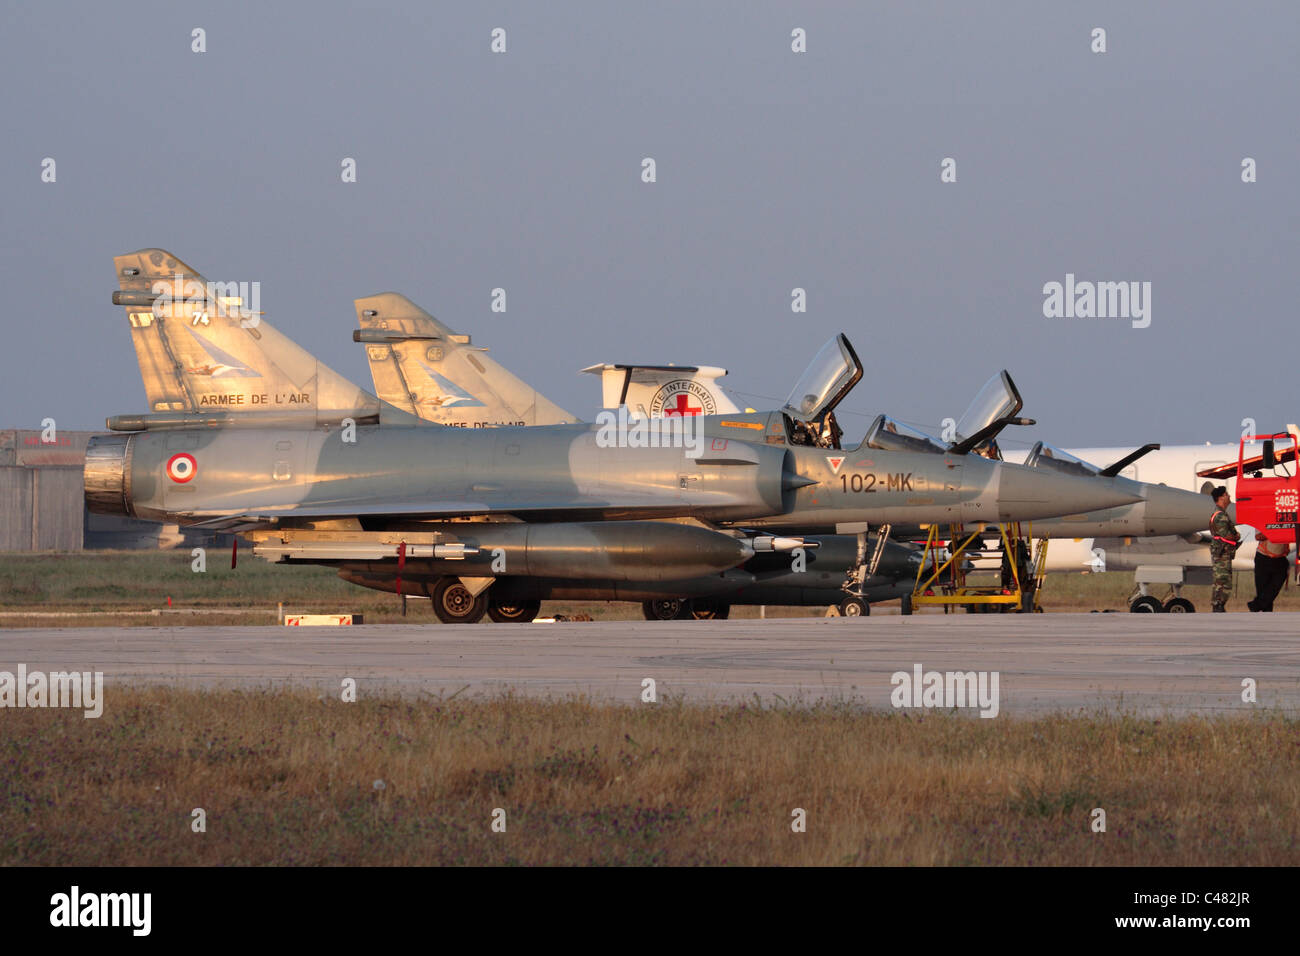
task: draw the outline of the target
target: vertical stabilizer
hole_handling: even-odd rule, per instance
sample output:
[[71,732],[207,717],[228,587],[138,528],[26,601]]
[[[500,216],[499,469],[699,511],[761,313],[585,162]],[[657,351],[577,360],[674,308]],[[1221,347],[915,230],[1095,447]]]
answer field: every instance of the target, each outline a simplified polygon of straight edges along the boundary
[[456,333],[404,296],[391,291],[354,300],[359,327],[352,336],[365,347],[377,396],[385,402],[428,421],[463,427],[489,427],[501,425],[547,425],[579,421],[488,356],[485,349],[474,347],[468,334]]
[[260,294],[257,283],[211,282],[164,249],[147,249],[114,258],[119,287],[112,301],[125,308],[151,414],[223,413],[238,416],[312,417],[321,421],[335,421],[342,417],[373,418],[381,411],[377,399],[322,363],[276,329],[255,310]]
[[603,404],[607,409],[627,405],[631,413],[643,417],[659,417],[675,415],[706,415],[739,413],[739,409],[716,380],[728,374],[724,368],[706,366],[667,366],[604,364],[587,367],[582,371],[601,375]]

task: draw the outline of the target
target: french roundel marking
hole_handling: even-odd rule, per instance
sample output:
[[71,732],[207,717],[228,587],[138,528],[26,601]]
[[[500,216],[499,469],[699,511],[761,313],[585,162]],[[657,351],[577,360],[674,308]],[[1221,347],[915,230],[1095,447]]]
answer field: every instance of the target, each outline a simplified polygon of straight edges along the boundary
[[166,466],[166,471],[169,478],[176,483],[186,483],[194,477],[197,465],[194,457],[187,453],[178,453],[169,459]]

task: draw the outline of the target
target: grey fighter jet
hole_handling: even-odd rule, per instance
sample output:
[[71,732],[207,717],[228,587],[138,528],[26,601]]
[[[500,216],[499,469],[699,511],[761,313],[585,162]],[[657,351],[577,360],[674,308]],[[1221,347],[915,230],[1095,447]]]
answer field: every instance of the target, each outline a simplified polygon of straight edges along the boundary
[[[457,428],[434,425],[362,391],[294,345],[263,319],[227,310],[204,278],[166,251],[151,249],[116,258],[117,303],[126,307],[134,332],[148,327],[177,361],[158,368],[148,414],[110,418],[115,435],[94,440],[86,453],[85,486],[90,510],[248,532],[263,552],[312,563],[393,566],[395,577],[418,570],[435,607],[469,621],[484,611],[484,594],[499,577],[555,577],[610,581],[683,580],[734,569],[764,551],[795,550],[802,540],[763,531],[764,526],[831,530],[844,523],[1026,520],[1120,506],[1136,499],[1089,479],[974,457],[856,449],[841,454],[832,410],[862,376],[862,366],[845,336],[836,336],[818,355],[784,407],[770,412],[700,417],[666,432],[611,419],[591,424]],[[217,364],[248,373],[217,376],[194,370]],[[196,345],[212,359],[191,361]]]
[[[717,616],[731,604],[839,605],[843,613],[865,613],[871,602],[896,598],[912,587],[920,557],[916,550],[888,541],[869,583],[841,588],[862,567],[864,553],[874,555],[877,545],[873,536],[863,548],[856,536],[817,535],[816,573],[790,572],[788,555],[784,571],[768,568],[754,584],[724,583],[715,576],[699,582],[677,582],[678,598],[647,597],[671,586],[661,585],[639,592],[625,585],[603,594],[588,584],[532,579],[525,583],[498,581],[493,592],[494,599],[516,589],[536,598],[635,599],[639,594],[647,617],[662,618],[690,614]],[[1155,484],[1133,482],[1118,473],[1152,446],[1148,446],[1107,469],[1088,467],[1049,447],[1041,454],[1031,454],[1025,463],[1030,467],[1065,469],[1077,475],[1111,483],[1140,498],[1131,504],[1102,511],[1041,520],[1032,525],[1034,537],[1073,538],[1083,535],[1192,535],[1203,521],[1204,496]],[[503,420],[518,419],[540,407],[555,407],[501,366],[466,372],[470,335],[454,332],[404,296],[390,293],[356,300],[357,317],[362,326],[375,326],[380,302],[395,319],[384,327],[389,340],[445,343],[445,378],[456,388],[492,397],[484,414]],[[975,396],[947,443],[881,415],[872,424],[865,443],[868,447],[935,454],[975,454],[998,457],[997,434],[1009,424],[1032,424],[1018,417],[1024,401],[1006,371],[993,376]],[[692,398],[700,408],[728,401],[713,380],[725,370],[709,368],[707,379],[695,376],[696,366],[603,365],[583,371],[603,371],[605,406],[631,404],[628,385],[635,383],[644,415],[657,403],[646,396],[679,395]],[[432,379],[424,366],[410,370],[391,400],[406,394],[445,393],[448,385]],[[393,364],[386,352],[366,348],[379,396],[391,399],[383,384]],[[500,396],[518,394],[527,405],[514,405]],[[560,420],[535,416],[538,424],[556,423]],[[918,529],[897,529],[899,533],[925,535]],[[353,338],[363,342],[361,330]]]
[[[1137,459],[1161,446],[1150,443],[1104,469],[1088,464],[1055,447],[1038,442],[1024,463],[1026,467],[1090,479],[1133,497],[1129,504],[1111,508],[1077,512],[1033,521],[1034,537],[1073,538],[1105,535],[1120,536],[1195,535],[1205,524],[1206,495],[1123,477],[1120,472]],[[989,380],[955,427],[954,439],[947,443],[880,414],[869,428],[863,445],[877,449],[945,455],[968,452],[1000,458],[996,440],[999,427],[1013,421],[1020,408],[1019,393],[1005,371]]]
[[[864,554],[875,556],[879,541],[873,534],[861,543],[856,535],[821,534],[809,539],[803,555],[778,552],[760,554],[729,574],[674,581],[606,582],[537,577],[497,579],[489,595],[488,614],[495,620],[531,620],[544,600],[622,600],[640,602],[646,619],[725,618],[732,605],[837,606],[841,613],[855,616],[869,613],[871,603],[899,598],[911,592],[921,558],[919,549],[887,540],[873,571],[845,586]],[[498,363],[489,361],[467,333],[456,332],[405,296],[392,292],[356,299],[354,304],[358,325],[352,339],[364,344],[377,396],[431,421],[477,428],[492,422],[561,424],[577,420]],[[606,409],[634,404],[630,395],[635,392],[640,416],[687,414],[740,411],[717,387],[716,379],[726,374],[723,368],[692,366],[597,365],[582,371],[601,374]],[[354,583],[389,591],[397,585],[391,568],[340,568],[340,574]],[[473,402],[463,408],[449,405],[440,398],[452,393]]]

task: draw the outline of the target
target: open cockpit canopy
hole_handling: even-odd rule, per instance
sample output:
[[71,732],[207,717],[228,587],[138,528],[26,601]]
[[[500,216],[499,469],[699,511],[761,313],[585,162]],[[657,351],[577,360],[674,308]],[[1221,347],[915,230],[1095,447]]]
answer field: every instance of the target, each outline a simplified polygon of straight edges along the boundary
[[1026,458],[1025,465],[1029,467],[1040,468],[1082,477],[1098,477],[1101,473],[1101,468],[1079,458],[1055,446],[1039,441],[1033,447]]
[[1003,370],[989,379],[977,394],[961,418],[956,422],[954,446],[970,445],[962,451],[978,447],[991,441],[1001,429],[1011,422],[1023,407],[1023,401],[1008,372]]
[[995,375],[982,387],[961,418],[951,425],[951,439],[947,430],[940,439],[883,415],[878,416],[869,429],[864,442],[867,446],[886,450],[959,454],[975,451],[990,458],[1001,458],[995,438],[1008,424],[1033,424],[1032,420],[1017,417],[1024,403],[1010,375],[1004,370]]
[[914,452],[943,453],[948,452],[948,445],[937,438],[881,414],[876,417],[867,432],[864,444],[868,447],[884,450]]
[[842,432],[832,412],[864,374],[862,365],[846,336],[841,333],[824,345],[801,376],[781,410],[785,417],[790,443],[838,449]]
[[862,365],[846,336],[840,333],[822,347],[799,379],[782,409],[792,419],[807,423],[815,421],[834,409],[862,377]]

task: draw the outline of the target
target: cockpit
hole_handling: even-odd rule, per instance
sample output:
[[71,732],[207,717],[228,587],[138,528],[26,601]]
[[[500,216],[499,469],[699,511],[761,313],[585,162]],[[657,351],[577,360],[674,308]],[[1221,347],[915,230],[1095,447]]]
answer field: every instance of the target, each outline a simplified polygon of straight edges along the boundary
[[[887,450],[949,454],[966,454],[972,452],[992,458],[1002,457],[995,436],[1009,424],[1032,425],[1034,420],[1017,417],[1023,406],[1023,400],[1009,374],[1004,370],[995,375],[982,387],[955,426],[940,439],[883,415],[877,416],[864,439],[864,446]],[[863,366],[846,336],[840,333],[821,348],[800,378],[781,409],[790,444],[840,450],[843,432],[835,418],[834,410],[863,376]]]
[[824,345],[801,376],[781,410],[786,418],[788,437],[791,444],[839,449],[843,433],[832,412],[864,374],[862,365],[846,336],[841,333]]
[[1054,446],[1040,441],[1033,446],[1025,461],[1025,466],[1048,469],[1060,473],[1089,478],[1100,476],[1102,469],[1067,452]]
[[877,416],[868,430],[864,443],[869,447],[883,450],[934,453],[940,454],[948,451],[948,445],[937,438],[882,414]]
[[865,442],[868,447],[885,450],[932,453],[965,454],[972,452],[989,458],[1000,459],[1001,453],[996,440],[997,435],[1009,424],[1033,424],[1033,420],[1017,417],[1024,403],[1009,374],[1004,370],[992,377],[980,390],[963,415],[938,438],[884,415],[877,416],[868,431]]
[[977,394],[955,426],[954,450],[971,451],[989,458],[1001,458],[995,436],[1008,424],[1033,424],[1028,420],[1016,418],[1023,405],[1023,401],[1008,372],[1004,370],[989,379]]

